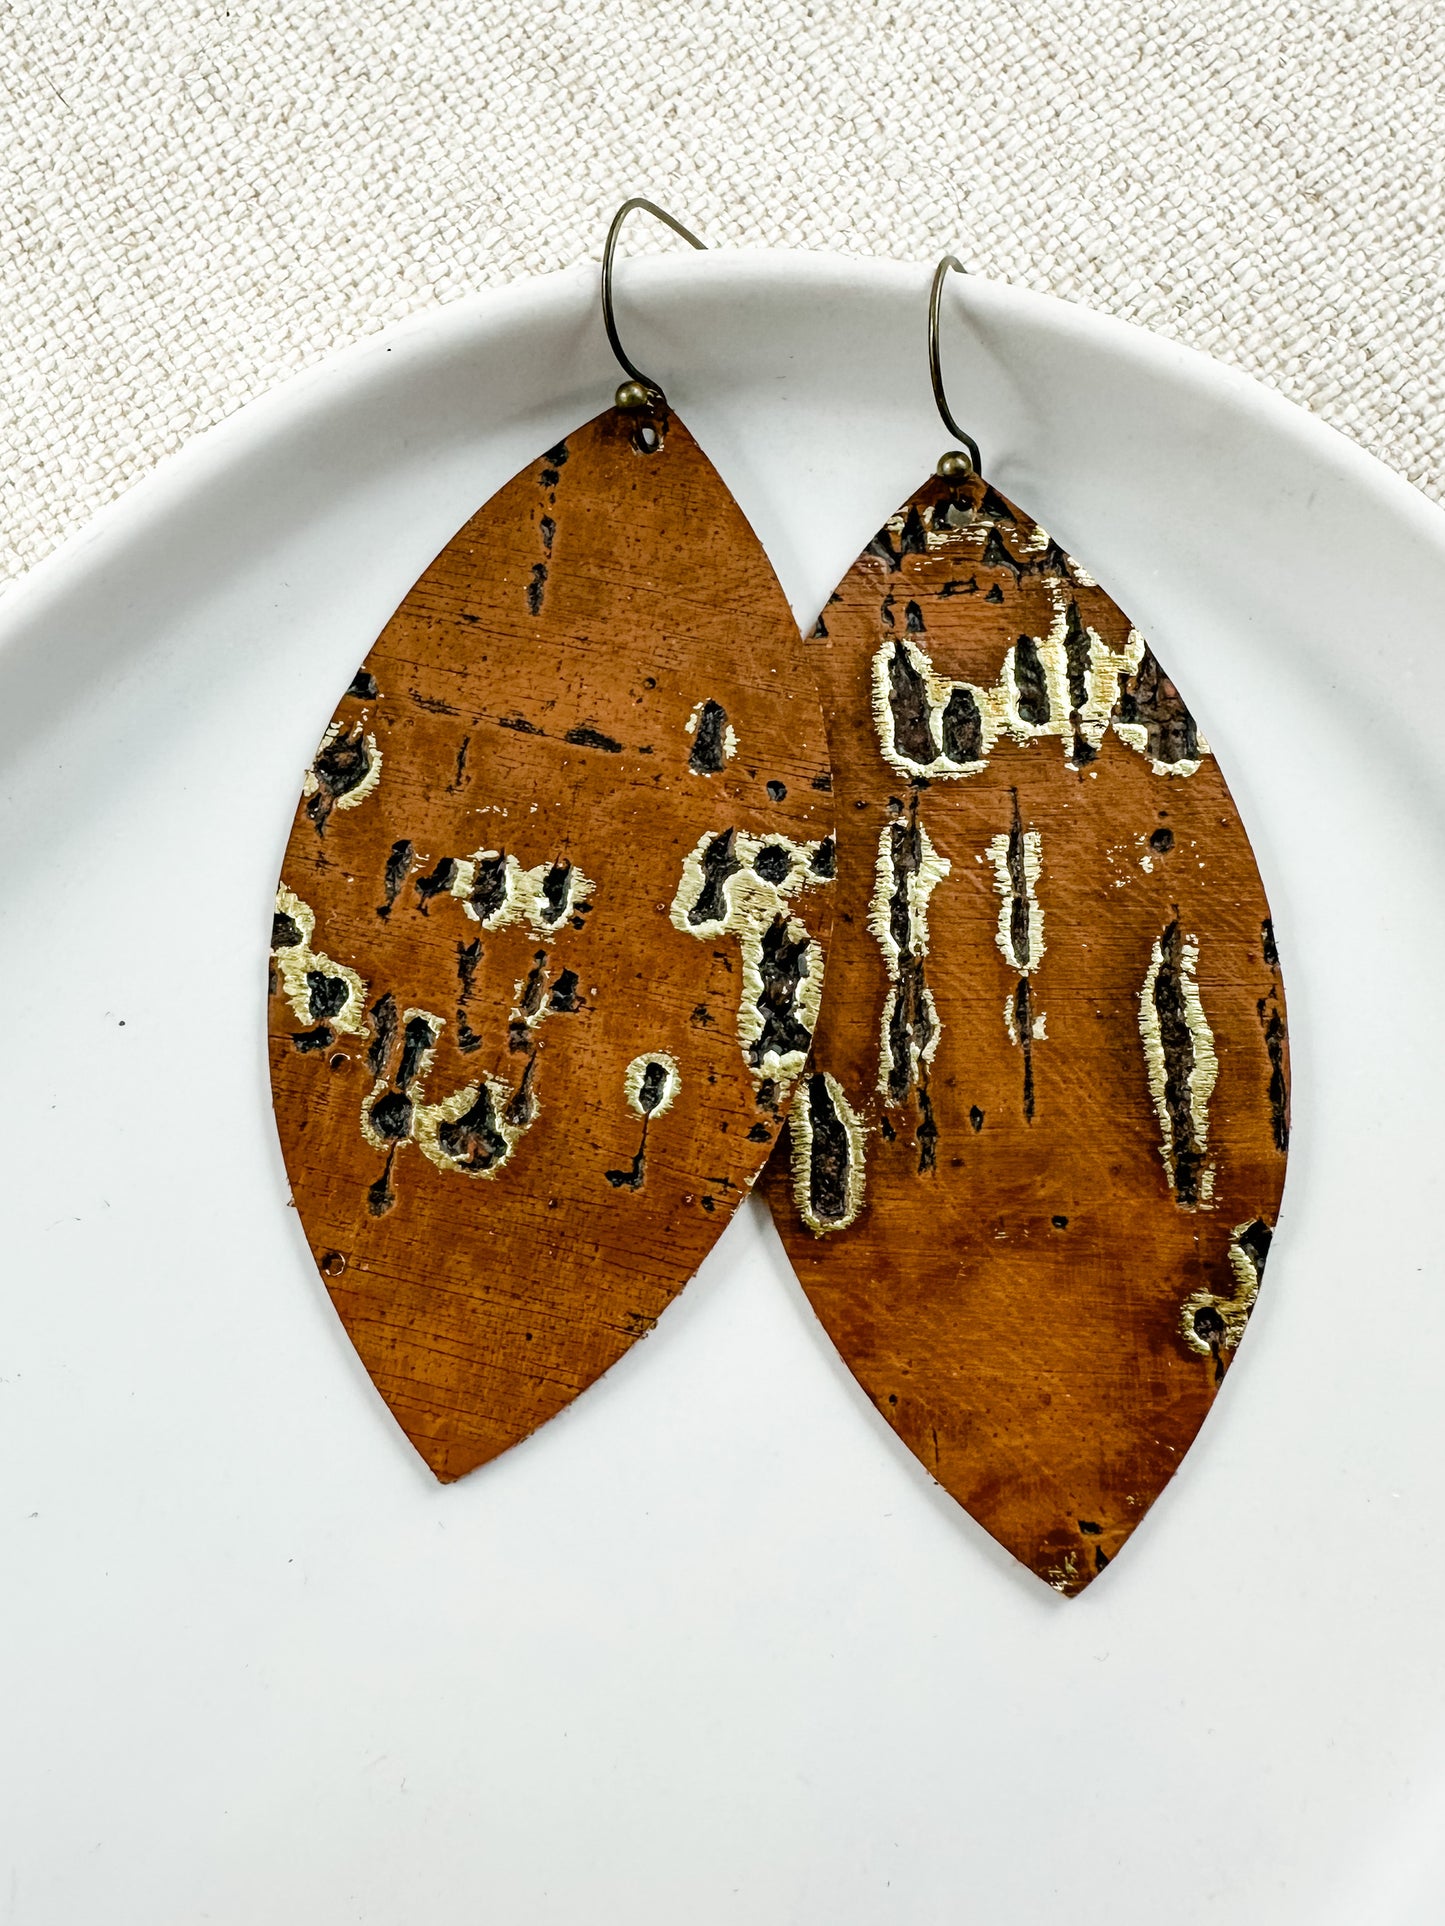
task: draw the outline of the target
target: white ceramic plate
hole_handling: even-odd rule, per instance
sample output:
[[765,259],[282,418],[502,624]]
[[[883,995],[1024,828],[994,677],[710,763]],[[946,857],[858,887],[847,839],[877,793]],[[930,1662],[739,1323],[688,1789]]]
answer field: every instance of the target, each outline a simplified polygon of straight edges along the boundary
[[[819,1333],[758,1205],[750,1205],[653,1336],[541,1434],[453,1488],[436,1487],[383,1409],[332,1314],[287,1201],[263,1057],[265,932],[299,776],[340,689],[423,564],[498,485],[611,396],[591,268],[438,311],[335,360],[196,442],[9,594],[0,613],[3,1334],[0,1338],[0,1656],[5,1772],[0,1915],[10,1926],[547,1922],[1087,1923],[1436,1923],[1445,1858],[1445,1317],[1441,1201],[1445,518],[1377,464],[1263,390],[1180,349],[1041,297],[956,282],[947,348],[950,390],[996,481],[1084,558],[1153,639],[1215,745],[1255,843],[1285,957],[1293,1031],[1297,1129],[1282,1223],[1250,1338],[1181,1474],[1113,1568],[1077,1602],[1063,1602],[997,1550],[891,1437]],[[800,256],[712,256],[627,263],[619,296],[630,350],[659,377],[756,524],[802,621],[942,449],[922,353],[927,270]]]

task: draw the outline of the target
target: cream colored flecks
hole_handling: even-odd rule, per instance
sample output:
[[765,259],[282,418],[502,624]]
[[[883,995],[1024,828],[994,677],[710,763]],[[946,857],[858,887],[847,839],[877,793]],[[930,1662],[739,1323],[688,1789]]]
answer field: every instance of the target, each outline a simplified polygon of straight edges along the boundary
[[1016,985],[1004,1004],[1004,1024],[1011,1043],[1024,1052],[1023,1101],[1025,1120],[1033,1121],[1036,1095],[1032,1046],[1046,1037],[1044,1012],[1036,1010],[1030,980],[1044,956],[1043,914],[1036,890],[1042,870],[1042,841],[1039,831],[1024,828],[1016,789],[1012,794],[1011,829],[992,838],[987,850],[1000,903],[995,942]]
[[549,995],[552,985],[546,952],[538,952],[528,975],[514,983],[514,996],[509,1022],[509,1036],[516,1042],[527,1032],[537,1029],[546,1018],[550,1009]]
[[[955,500],[924,518],[911,503],[900,508],[885,523],[883,532],[895,555],[915,549],[920,537],[927,553],[950,552],[959,560],[979,560],[991,534],[1002,542],[1005,526],[1019,555],[1037,556],[1056,546],[1048,532],[1025,517],[1003,522],[986,508],[975,509],[965,500]],[[1098,586],[1076,559],[1059,549],[1058,554],[1076,585]]]
[[[737,1031],[744,1060],[754,1077],[787,1086],[802,1072],[816,1023],[823,983],[822,949],[790,906],[802,891],[831,881],[831,841],[803,843],[731,830],[705,834],[684,860],[679,885],[670,908],[670,920],[681,932],[710,943],[730,935],[739,941],[742,959]],[[786,998],[775,995],[778,984],[792,982]]]
[[629,1107],[644,1120],[663,1115],[671,1108],[681,1086],[681,1074],[677,1062],[668,1052],[656,1051],[635,1057],[627,1066],[623,1082],[624,1094]]
[[[338,1034],[362,1037],[369,1033],[365,1013],[367,986],[357,972],[312,948],[316,920],[312,909],[283,884],[277,890],[272,954],[277,961],[282,987],[295,1015],[307,1027],[325,1021]],[[318,986],[314,978],[346,984],[346,997],[340,1008],[317,1010],[313,1003]],[[295,931],[299,939],[292,944],[281,939]],[[323,988],[321,1001],[328,1006],[333,998]]]
[[[1006,998],[1003,1008],[1003,1018],[1006,1031],[1012,1044],[1017,1048],[1023,1040],[1019,1027],[1019,1000],[1016,990]],[[1047,1041],[1047,1012],[1040,1012],[1036,1017],[1028,1011],[1028,1039],[1030,1043]]]
[[[1047,531],[1022,517],[1015,523],[1000,524],[993,515],[973,509],[966,501],[950,502],[941,514],[941,526],[933,513],[924,519],[911,504],[898,509],[886,522],[882,531],[895,555],[910,552],[921,538],[925,552],[950,551],[960,562],[979,561],[990,532],[1002,539],[1002,527],[1007,527],[1019,555],[1040,555],[1055,545]],[[1075,585],[1097,588],[1097,582],[1076,558],[1059,549],[1059,555]]]
[[1198,939],[1182,933],[1176,920],[1155,940],[1139,998],[1139,1022],[1148,1086],[1161,1129],[1161,1155],[1168,1181],[1181,1207],[1209,1206],[1213,1191],[1213,1172],[1207,1160],[1210,1102],[1219,1070],[1214,1039],[1197,987]]
[[1187,778],[1197,773],[1202,764],[1203,756],[1210,753],[1208,744],[1201,735],[1196,735],[1197,747],[1200,753],[1195,756],[1182,756],[1172,761],[1151,755],[1148,729],[1143,724],[1126,722],[1114,717],[1112,723],[1115,734],[1131,748],[1148,759],[1154,775]]
[[1235,1283],[1233,1295],[1226,1297],[1200,1289],[1186,1298],[1181,1307],[1181,1332],[1188,1347],[1205,1358],[1238,1346],[1256,1302],[1270,1239],[1269,1228],[1259,1219],[1236,1226],[1231,1234],[1228,1256]]
[[868,929],[879,945],[890,985],[881,1017],[878,1090],[893,1102],[901,1102],[921,1079],[938,1046],[941,1028],[932,994],[925,983],[923,965],[929,949],[928,907],[934,890],[951,872],[950,862],[938,854],[922,822],[916,818],[888,823],[880,834],[873,891],[868,914]]
[[590,902],[595,886],[575,865],[562,861],[523,868],[513,854],[486,849],[458,861],[449,892],[460,901],[467,916],[489,931],[498,931],[522,922],[536,935],[553,934],[582,904]]
[[[735,729],[730,721],[725,720],[720,739],[720,751],[724,762],[732,760],[736,756],[738,748],[738,741]],[[708,701],[700,701],[694,707],[689,716],[685,726],[686,734],[690,737],[694,737],[705,710],[709,707]]]
[[1045,1575],[1047,1583],[1055,1590],[1066,1596],[1072,1593],[1078,1585],[1079,1575],[1074,1550],[1065,1551],[1061,1562],[1049,1568]]
[[1043,915],[1036,892],[1042,866],[1042,839],[1038,830],[1016,830],[994,836],[987,849],[994,874],[994,886],[1001,899],[995,939],[1009,969],[1017,974],[1030,975],[1038,968],[1044,954]]
[[518,1142],[541,1111],[525,1075],[520,1092],[512,1092],[499,1080],[489,1076],[473,1081],[435,1104],[417,1103],[414,1135],[421,1151],[437,1168],[475,1178],[493,1179],[503,1170]]
[[[1124,743],[1149,759],[1156,774],[1194,775],[1209,747],[1195,728],[1192,733],[1193,754],[1170,761],[1153,756],[1145,724],[1120,720],[1121,676],[1136,677],[1148,654],[1142,636],[1132,630],[1123,650],[1113,651],[1096,631],[1083,626],[1062,584],[1051,587],[1055,615],[1048,634],[1040,638],[1024,636],[1006,650],[998,680],[990,688],[938,675],[920,633],[887,635],[873,656],[872,709],[882,755],[903,779],[950,779],[980,773],[1004,735],[1021,744],[1048,737],[1062,740],[1068,761],[1093,758],[1110,726]],[[1071,689],[1071,649],[1074,677],[1081,686]]]
[[[355,808],[376,790],[380,780],[383,758],[373,733],[364,730],[364,719],[354,725],[337,718],[329,724],[314,757],[303,778],[302,792],[309,800],[325,790],[327,812]],[[337,788],[335,774],[319,767],[339,744],[362,748],[364,768],[355,781],[348,787]]]
[[444,1019],[422,1008],[405,1008],[398,1019],[390,999],[384,997],[373,1012],[377,1036],[371,1052],[375,1081],[361,1106],[361,1132],[368,1145],[388,1158],[385,1170],[370,1194],[373,1214],[383,1214],[395,1200],[391,1176],[397,1151],[412,1141],[437,1168],[473,1177],[494,1177],[504,1167],[517,1143],[541,1110],[532,1091],[534,1058],[530,1057],[515,1092],[494,1076],[481,1077],[435,1102],[426,1101],[425,1089],[445,1025]]
[[836,1079],[830,1073],[813,1071],[796,1092],[790,1111],[791,1167],[794,1196],[802,1221],[818,1237],[844,1230],[855,1221],[864,1203],[866,1144],[865,1128]]
[[[915,956],[927,955],[929,945],[928,906],[935,888],[951,874],[951,863],[937,852],[922,822],[910,823],[901,820],[887,824],[881,832],[875,864],[875,884],[868,912],[868,928],[880,947],[890,979],[896,981],[905,949]],[[900,920],[906,932],[906,941],[901,945],[892,926],[895,906],[902,912]]]

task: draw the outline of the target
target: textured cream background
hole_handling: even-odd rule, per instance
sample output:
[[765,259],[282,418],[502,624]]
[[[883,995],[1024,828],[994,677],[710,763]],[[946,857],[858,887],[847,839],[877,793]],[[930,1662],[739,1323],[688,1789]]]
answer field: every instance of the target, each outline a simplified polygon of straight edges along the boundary
[[0,15],[0,427],[4,450],[0,575],[19,572],[171,449],[296,369],[394,319],[473,289],[596,255],[612,207],[631,191],[661,199],[715,242],[791,245],[930,260],[952,244],[978,272],[1050,291],[1153,327],[1259,375],[1334,423],[1431,493],[1445,492],[1445,322],[1441,294],[1445,196],[1445,5],[1439,0],[909,0],[426,0],[286,0],[263,10],[175,0],[9,0]]

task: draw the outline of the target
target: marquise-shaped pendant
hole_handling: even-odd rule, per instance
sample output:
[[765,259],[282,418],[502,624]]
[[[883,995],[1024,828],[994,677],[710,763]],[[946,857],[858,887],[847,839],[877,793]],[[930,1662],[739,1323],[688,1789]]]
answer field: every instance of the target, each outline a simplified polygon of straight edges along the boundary
[[763,550],[720,479],[678,419],[610,410],[542,456],[478,511],[414,586],[342,698],[304,783],[277,893],[271,973],[270,1042],[275,1109],[295,1202],[333,1301],[380,1394],[437,1476],[453,1479],[523,1438],[596,1379],[644,1332],[693,1273],[766,1160],[812,1039],[833,893],[833,812],[823,720],[790,613]]
[[1268,908],[1252,853],[1222,775],[1184,700],[1140,635],[1081,567],[981,478],[930,481],[872,541],[826,607],[809,646],[827,716],[839,836],[837,921],[816,1048],[767,1188],[785,1243],[815,1310],[870,1398],[927,1468],[1004,1546],[1062,1593],[1077,1593],[1107,1564],[1156,1498],[1203,1422],[1255,1302],[1283,1183],[1288,1132],[1285,1006]]

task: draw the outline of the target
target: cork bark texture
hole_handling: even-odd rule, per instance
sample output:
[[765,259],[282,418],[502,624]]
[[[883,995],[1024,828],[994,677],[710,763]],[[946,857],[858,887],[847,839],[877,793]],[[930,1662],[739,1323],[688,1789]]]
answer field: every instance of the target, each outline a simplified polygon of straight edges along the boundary
[[814,1054],[766,1188],[786,1245],[815,1310],[872,1401],[930,1472],[1011,1552],[1062,1593],[1077,1593],[1110,1562],[1163,1488],[1208,1413],[1255,1301],[1282,1190],[1289,1131],[1285,1005],[1270,916],[1252,852],[1221,772],[1186,702],[1139,634],[1079,564],[983,480],[929,482],[869,545],[828,604],[807,647],[827,716],[837,815],[837,918]]
[[693,1274],[769,1155],[812,1040],[836,882],[826,731],[795,627],[762,548],[709,463],[677,419],[606,413],[539,457],[462,528],[400,606],[340,702],[305,779],[277,894],[271,970],[270,1047],[275,1109],[295,1202],[334,1305],[381,1395],[436,1475],[453,1479],[531,1433],[621,1357]]

